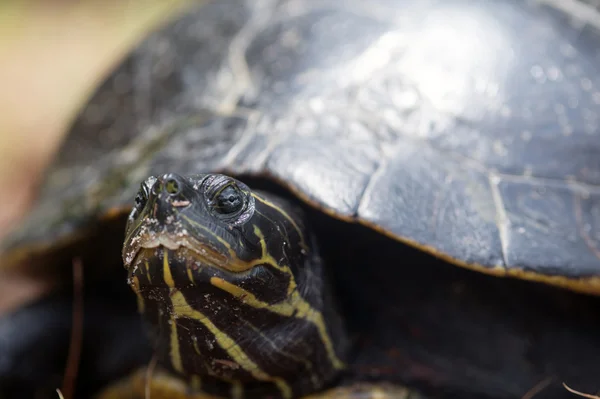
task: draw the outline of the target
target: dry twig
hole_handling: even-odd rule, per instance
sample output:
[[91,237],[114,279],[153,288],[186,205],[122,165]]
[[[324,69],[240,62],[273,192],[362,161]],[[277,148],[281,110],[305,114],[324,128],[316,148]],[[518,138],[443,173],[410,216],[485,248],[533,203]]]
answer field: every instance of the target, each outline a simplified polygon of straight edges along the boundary
[[73,259],[73,305],[71,338],[65,371],[63,379],[62,390],[61,399],[73,399],[74,396],[75,386],[78,370],[82,343],[83,329],[83,269],[80,258]]

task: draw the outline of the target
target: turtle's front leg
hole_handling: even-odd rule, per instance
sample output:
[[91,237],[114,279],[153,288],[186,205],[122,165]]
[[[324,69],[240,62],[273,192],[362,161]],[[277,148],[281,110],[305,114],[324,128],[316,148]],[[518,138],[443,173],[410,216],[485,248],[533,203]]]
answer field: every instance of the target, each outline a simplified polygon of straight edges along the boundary
[[425,396],[414,390],[403,386],[386,383],[357,383],[355,384],[334,388],[302,398],[303,399],[426,399]]
[[141,368],[129,376],[111,384],[97,395],[95,399],[144,399],[148,398],[157,399],[223,399],[220,397],[195,391],[194,392],[193,388],[180,378],[169,373],[161,369],[157,369],[149,372],[147,368]]
[[[148,397],[155,399],[223,399],[223,397],[199,392],[180,378],[159,368],[148,374],[148,369],[144,368],[125,379],[110,386],[101,393],[96,399],[144,399]],[[411,389],[397,385],[385,383],[358,383],[350,385],[332,388],[323,392],[302,397],[301,399],[427,399],[423,395]],[[238,399],[256,398],[254,395],[246,396],[242,392]],[[229,397],[235,398],[235,394]]]

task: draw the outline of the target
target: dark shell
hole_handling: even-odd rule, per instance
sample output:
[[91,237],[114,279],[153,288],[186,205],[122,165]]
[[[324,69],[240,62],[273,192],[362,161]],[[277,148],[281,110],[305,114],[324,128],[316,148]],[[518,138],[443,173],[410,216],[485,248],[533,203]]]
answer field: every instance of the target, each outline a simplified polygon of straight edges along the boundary
[[106,81],[82,113],[49,175],[36,208],[18,231],[4,243],[17,259],[69,240],[107,214],[129,206],[141,180],[149,174],[171,172],[184,174],[211,171],[272,177],[290,187],[297,195],[343,220],[357,221],[456,263],[490,273],[530,278],[591,292],[600,292],[600,26],[598,12],[582,3],[593,17],[580,17],[568,7],[554,8],[554,2],[396,0],[327,2],[285,1],[218,2],[188,15],[147,39]]

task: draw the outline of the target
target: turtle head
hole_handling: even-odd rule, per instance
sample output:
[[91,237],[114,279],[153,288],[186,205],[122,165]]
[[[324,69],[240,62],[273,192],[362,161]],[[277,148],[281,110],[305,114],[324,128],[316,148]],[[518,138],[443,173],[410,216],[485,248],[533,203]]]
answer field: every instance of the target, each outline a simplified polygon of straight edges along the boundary
[[255,200],[247,185],[222,175],[208,175],[185,177],[174,174],[167,174],[159,177],[150,177],[143,182],[135,200],[134,207],[128,218],[123,256],[126,267],[130,269],[137,255],[147,249],[165,248],[175,253],[189,252],[189,259],[201,260],[201,264],[208,265],[235,273],[246,271],[252,268],[252,260],[256,257],[258,248],[244,240],[247,221],[253,217],[255,209]]
[[252,191],[244,183],[224,175],[210,174],[185,177],[173,174],[151,177],[142,183],[127,223],[123,259],[129,274],[129,281],[138,298],[138,306],[148,323],[151,337],[163,365],[192,381],[202,381],[202,390],[226,396],[235,390],[286,397],[318,390],[343,367],[341,359],[346,343],[341,321],[334,307],[318,254],[300,211],[284,200]]

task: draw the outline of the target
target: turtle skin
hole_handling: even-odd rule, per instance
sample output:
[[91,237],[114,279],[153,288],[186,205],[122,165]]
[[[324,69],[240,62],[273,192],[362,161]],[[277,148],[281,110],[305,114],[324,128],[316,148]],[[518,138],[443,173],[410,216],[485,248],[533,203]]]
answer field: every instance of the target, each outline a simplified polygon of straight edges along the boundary
[[[368,3],[348,1],[218,2],[192,12],[144,42],[107,80],[82,112],[46,180],[38,204],[18,231],[4,242],[3,268],[39,276],[67,269],[74,255],[82,255],[90,273],[107,274],[99,265],[118,264],[118,248],[104,232],[107,224],[120,226],[140,183],[147,175],[168,172],[183,174],[216,171],[242,177],[307,203],[319,236],[330,238],[324,249],[350,326],[357,339],[355,359],[345,381],[388,381],[416,384],[436,393],[515,398],[549,377],[553,384],[538,397],[567,397],[558,382],[573,381],[589,391],[597,389],[592,371],[599,356],[597,299],[536,284],[491,277],[451,267],[450,263],[493,275],[539,281],[597,295],[600,270],[600,208],[599,71],[600,41],[597,12],[590,4],[578,3],[591,17],[583,21],[573,10],[550,2],[382,0]],[[32,366],[42,361],[33,355]]]

